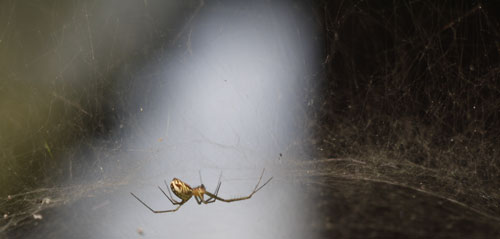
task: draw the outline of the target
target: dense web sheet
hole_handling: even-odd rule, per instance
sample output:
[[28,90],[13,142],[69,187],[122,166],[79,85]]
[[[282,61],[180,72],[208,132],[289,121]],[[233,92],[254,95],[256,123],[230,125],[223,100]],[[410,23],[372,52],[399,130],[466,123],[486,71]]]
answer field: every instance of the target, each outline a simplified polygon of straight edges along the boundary
[[[302,173],[313,184],[332,188],[334,197],[329,200],[337,200],[339,206],[322,207],[322,211],[331,208],[331,215],[351,213],[338,221],[326,218],[333,225],[328,231],[341,236],[347,236],[360,231],[373,236],[458,236],[487,237],[498,234],[499,213],[498,188],[500,163],[498,149],[499,121],[499,64],[500,56],[498,22],[498,3],[494,1],[405,1],[381,2],[361,1],[353,3],[338,1],[324,3],[324,21],[327,43],[324,61],[326,80],[320,82],[318,88],[329,89],[314,95],[314,102],[318,102],[313,119],[316,134],[311,144],[316,146],[318,157],[326,159],[309,162]],[[382,188],[387,191],[379,198],[356,199],[367,192]],[[386,220],[370,220],[365,217],[380,215]],[[451,217],[443,211],[464,212]],[[343,203],[353,206],[349,210],[339,209]],[[419,210],[409,209],[414,202]],[[399,197],[401,192],[412,197]],[[338,183],[352,180],[358,183]]]

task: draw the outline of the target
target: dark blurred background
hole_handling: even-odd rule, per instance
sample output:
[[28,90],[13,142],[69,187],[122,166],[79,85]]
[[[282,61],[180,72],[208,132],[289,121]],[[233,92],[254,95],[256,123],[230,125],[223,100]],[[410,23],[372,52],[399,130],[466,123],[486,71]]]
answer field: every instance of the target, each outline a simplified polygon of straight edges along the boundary
[[316,163],[321,165],[317,177],[324,182],[319,184],[331,188],[323,200],[332,202],[319,207],[330,214],[324,218],[332,223],[323,235],[362,238],[366,237],[487,238],[500,236],[498,228],[500,211],[499,199],[500,165],[499,155],[500,71],[500,40],[498,18],[500,6],[498,1],[329,1],[321,3],[317,14],[325,36],[324,68],[313,97],[318,104],[310,115],[313,135],[310,143],[316,147],[316,157],[332,159]]

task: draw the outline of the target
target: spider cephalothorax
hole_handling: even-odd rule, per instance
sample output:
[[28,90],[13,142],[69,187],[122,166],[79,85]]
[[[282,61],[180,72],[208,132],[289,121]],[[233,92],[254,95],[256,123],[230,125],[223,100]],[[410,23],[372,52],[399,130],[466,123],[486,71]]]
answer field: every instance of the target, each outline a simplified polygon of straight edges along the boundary
[[[200,186],[193,188],[187,184],[176,178],[173,179],[170,184],[170,188],[174,193],[178,197],[181,199],[181,202],[176,201],[172,196],[165,180],[165,184],[170,195],[170,198],[161,187],[158,187],[162,192],[169,200],[173,205],[178,205],[178,207],[174,209],[170,210],[166,210],[160,211],[154,210],[145,203],[135,195],[131,193],[135,198],[150,210],[154,213],[161,213],[172,212],[176,211],[186,202],[192,197],[194,197],[198,204],[204,203],[205,204],[212,203],[218,200],[225,202],[230,202],[249,199],[254,194],[267,184],[272,178],[272,177],[259,187],[264,171],[263,170],[258,182],[251,194],[249,196],[237,198],[229,199],[225,199],[218,197],[218,193],[221,184],[220,179],[214,194],[207,192],[204,185],[202,183]],[[204,200],[205,193],[210,199]]]

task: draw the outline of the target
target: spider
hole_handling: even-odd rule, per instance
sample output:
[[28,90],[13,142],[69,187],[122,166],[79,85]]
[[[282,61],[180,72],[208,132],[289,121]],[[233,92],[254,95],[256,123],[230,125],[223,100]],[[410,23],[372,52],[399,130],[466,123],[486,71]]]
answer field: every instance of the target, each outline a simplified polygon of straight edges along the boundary
[[[202,183],[200,186],[193,188],[187,184],[176,178],[173,179],[170,184],[170,188],[176,196],[182,200],[180,202],[175,200],[170,192],[166,179],[164,182],[167,188],[170,198],[167,194],[159,185],[158,187],[161,191],[169,200],[173,205],[178,205],[175,209],[167,210],[154,210],[144,202],[141,199],[131,192],[131,195],[134,197],[152,212],[155,213],[164,213],[173,212],[177,211],[180,207],[194,196],[194,197],[198,204],[204,203],[205,204],[213,203],[217,200],[229,203],[230,202],[250,199],[253,195],[271,181],[272,177],[266,181],[263,185],[259,187],[262,177],[264,173],[265,169],[264,168],[257,184],[251,194],[245,197],[234,198],[230,199],[224,199],[218,196],[218,192],[221,186],[220,177],[215,193],[211,193],[206,190],[204,185]],[[206,200],[204,200],[205,193],[209,198]]]

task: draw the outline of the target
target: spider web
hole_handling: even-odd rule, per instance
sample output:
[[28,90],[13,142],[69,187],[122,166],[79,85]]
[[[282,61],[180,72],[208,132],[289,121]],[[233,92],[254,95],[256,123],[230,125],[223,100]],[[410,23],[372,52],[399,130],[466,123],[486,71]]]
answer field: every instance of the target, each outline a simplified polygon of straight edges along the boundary
[[[323,3],[323,26],[326,33],[325,72],[324,80],[320,80],[313,98],[318,103],[311,114],[315,134],[311,138],[310,145],[316,148],[316,158],[323,159],[308,162],[300,172],[310,183],[330,192],[327,204],[318,210],[329,211],[319,220],[325,222],[324,235],[336,235],[340,237],[364,236],[383,237],[433,236],[444,237],[494,237],[499,235],[498,226],[500,221],[498,181],[500,165],[498,149],[499,121],[499,60],[498,3],[494,1],[405,1],[381,2],[361,1],[353,3],[339,1]],[[381,215],[381,221],[366,217]],[[341,215],[339,220],[332,219],[330,215]]]
[[[497,1],[287,1],[246,3],[235,1],[185,1],[181,3],[158,1],[77,1],[25,2],[5,0],[0,3],[0,231],[0,237],[62,238],[165,237],[187,236],[203,238],[212,237],[286,238],[449,237],[491,238],[500,235],[500,164],[498,147],[499,123],[500,36]],[[274,180],[248,201],[228,204],[219,202],[203,207],[189,201],[174,215],[153,215],[128,194],[132,191],[158,210],[170,206],[156,186],[177,176],[194,186],[198,185],[200,173],[208,190],[212,192],[222,171],[222,194],[227,197],[243,196],[250,192],[263,167]]]
[[[279,153],[294,155],[304,154],[305,148],[294,146],[302,133],[303,115],[298,114],[303,108],[301,95],[303,78],[312,78],[309,62],[315,55],[299,44],[301,37],[309,41],[314,36],[308,28],[312,17],[300,21],[304,14],[301,2],[289,7],[282,3],[270,4],[263,2],[249,3],[229,1],[225,3],[191,1],[179,2],[149,1],[87,1],[77,2],[55,1],[48,4],[7,1],[2,3],[2,22],[7,22],[1,31],[2,73],[8,81],[2,81],[2,154],[1,167],[2,187],[0,205],[2,215],[0,233],[5,237],[56,238],[102,238],[148,236],[152,237],[181,236],[195,224],[199,230],[190,232],[191,237],[274,237],[300,238],[308,231],[299,226],[301,210],[286,212],[285,208],[294,208],[301,199],[298,189],[282,169]],[[226,204],[219,202],[208,205],[197,206],[194,201],[186,203],[176,215],[153,215],[130,195],[131,190],[155,209],[166,209],[171,206],[156,187],[176,176],[195,187],[200,182],[199,172],[208,190],[213,191],[222,172],[222,186],[219,196],[229,198],[248,195],[259,178],[262,168],[266,168],[265,180],[272,176],[282,192],[266,197],[270,183],[248,201]],[[247,228],[244,236],[240,236],[243,226]]]

